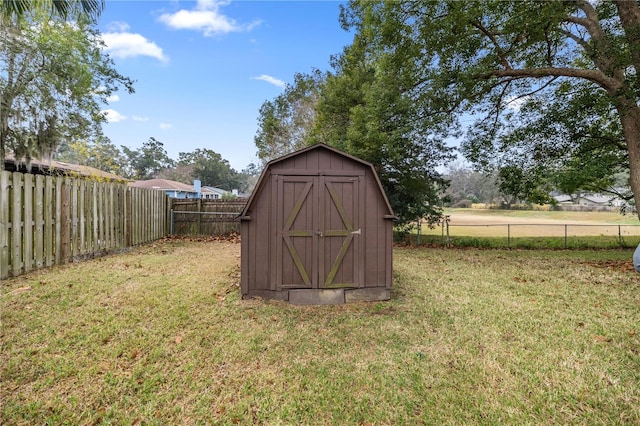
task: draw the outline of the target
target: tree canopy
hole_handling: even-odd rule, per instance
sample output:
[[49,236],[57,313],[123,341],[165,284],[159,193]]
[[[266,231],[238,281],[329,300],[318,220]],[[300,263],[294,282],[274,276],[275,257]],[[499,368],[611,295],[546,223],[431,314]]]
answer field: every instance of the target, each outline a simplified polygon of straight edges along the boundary
[[308,136],[315,124],[316,110],[320,88],[324,81],[324,77],[320,72],[316,71],[311,74],[296,73],[294,77],[294,83],[286,86],[284,92],[271,101],[265,101],[259,110],[258,131],[254,139],[255,144],[258,149],[258,156],[264,163],[288,153],[304,147],[308,142]]
[[7,149],[28,162],[30,158],[45,157],[51,154],[63,139],[74,140],[101,136],[101,124],[105,119],[100,106],[112,93],[120,88],[133,92],[133,82],[117,72],[111,59],[102,52],[102,43],[90,20],[78,15],[77,21],[69,22],[63,19],[53,19],[39,8],[34,11],[17,15],[2,15],[0,31],[0,157],[4,158]]
[[36,12],[43,12],[48,14],[52,18],[60,18],[64,20],[71,18],[76,19],[81,16],[95,21],[103,11],[105,2],[104,0],[2,0],[0,3],[0,14],[6,18],[21,18],[29,13]]
[[[356,1],[343,8],[342,21],[344,26],[353,30],[378,64],[406,64],[414,79],[402,81],[402,98],[412,100],[415,111],[424,111],[434,131],[440,131],[451,137],[463,136],[464,121],[474,120],[462,146],[465,153],[476,162],[504,161],[503,165],[536,160],[530,136],[542,136],[541,131],[576,130],[575,126],[598,122],[603,132],[576,134],[564,140],[565,158],[539,156],[538,166],[553,159],[558,171],[571,166],[566,157],[578,160],[593,158],[628,168],[630,185],[637,205],[640,197],[640,90],[638,70],[640,66],[640,9],[637,1],[490,1]],[[526,129],[526,122],[522,123],[519,108],[526,105],[541,110],[553,104],[553,111],[546,115],[546,128]],[[565,106],[583,109],[573,123],[562,111]],[[604,135],[612,142],[597,148],[594,142]]]
[[175,166],[175,162],[168,155],[164,147],[164,144],[151,136],[142,146],[138,151],[124,146],[122,148],[127,161],[127,166],[125,169],[125,177],[140,180],[145,180],[157,177],[161,170]]

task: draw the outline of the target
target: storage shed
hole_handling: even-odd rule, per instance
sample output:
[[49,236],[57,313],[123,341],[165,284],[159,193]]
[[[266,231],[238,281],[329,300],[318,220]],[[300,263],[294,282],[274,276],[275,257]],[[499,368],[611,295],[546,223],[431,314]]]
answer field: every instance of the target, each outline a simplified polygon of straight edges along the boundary
[[371,164],[323,144],[318,144],[276,159],[267,164],[241,215],[241,289],[243,298],[257,297],[286,300],[295,304],[337,304],[361,300],[389,300],[392,281],[392,230],[395,217],[374,168]]

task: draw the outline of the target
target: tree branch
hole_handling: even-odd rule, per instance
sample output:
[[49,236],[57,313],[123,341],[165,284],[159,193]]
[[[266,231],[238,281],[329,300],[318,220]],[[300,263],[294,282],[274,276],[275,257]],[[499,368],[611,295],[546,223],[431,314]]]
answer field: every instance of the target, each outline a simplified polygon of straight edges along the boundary
[[555,77],[563,77],[582,78],[594,82],[606,90],[611,95],[615,95],[619,89],[623,88],[623,83],[613,78],[607,76],[603,73],[597,70],[586,69],[566,68],[547,67],[543,68],[494,70],[477,78],[481,79],[500,78],[532,78]]
[[489,32],[479,21],[475,20],[471,20],[468,22],[486,36],[493,43],[505,69],[512,69],[512,68],[508,61],[505,51],[502,49],[494,35]]
[[561,29],[561,33],[565,35],[567,37],[571,39],[583,48],[588,55],[592,55],[594,53],[593,49],[588,42],[578,36],[574,34],[570,31]]

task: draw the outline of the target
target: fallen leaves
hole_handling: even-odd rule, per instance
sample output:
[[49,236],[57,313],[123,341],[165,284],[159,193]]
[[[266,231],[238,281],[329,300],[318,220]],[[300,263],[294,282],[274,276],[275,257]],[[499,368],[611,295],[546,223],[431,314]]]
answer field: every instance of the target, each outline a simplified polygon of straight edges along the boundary
[[221,242],[240,243],[241,239],[239,233],[234,232],[224,235],[208,235],[203,236],[181,235],[170,235],[159,241],[174,241],[176,240],[190,242]]
[[601,335],[594,335],[593,337],[596,342],[601,343],[608,343],[612,341],[612,338],[607,336]]

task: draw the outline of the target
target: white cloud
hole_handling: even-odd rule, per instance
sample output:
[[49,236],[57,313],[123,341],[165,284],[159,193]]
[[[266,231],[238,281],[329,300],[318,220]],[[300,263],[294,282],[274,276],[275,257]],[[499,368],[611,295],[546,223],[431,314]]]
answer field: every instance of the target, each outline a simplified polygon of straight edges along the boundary
[[106,98],[107,102],[112,103],[112,102],[116,102],[120,100],[119,95],[118,97],[117,93]]
[[279,87],[284,88],[286,84],[285,82],[281,80],[271,76],[263,74],[257,77],[254,77],[255,80],[259,80],[264,81]]
[[116,111],[112,109],[107,109],[102,111],[108,123],[114,123],[126,120],[128,118],[127,117]]
[[158,45],[150,41],[140,34],[127,32],[108,32],[101,35],[106,47],[103,49],[108,53],[117,58],[126,58],[140,56],[147,56],[155,58],[166,63],[169,59]]
[[157,19],[170,27],[176,29],[183,29],[201,31],[204,36],[210,36],[235,32],[249,31],[261,23],[259,21],[255,21],[249,24],[239,24],[233,19],[219,12],[219,8],[228,4],[228,2],[224,2],[212,0],[198,0],[196,8],[192,10],[187,10],[183,9],[171,14],[163,14]]
[[168,123],[160,123],[159,127],[163,130],[167,130],[173,127],[172,126],[172,125]]
[[147,117],[135,116],[135,115],[131,118],[135,121],[144,122],[149,121],[149,118]]
[[127,32],[130,28],[129,24],[125,22],[121,21],[114,21],[109,23],[107,27],[110,33],[111,32],[117,32],[115,33],[123,32]]

